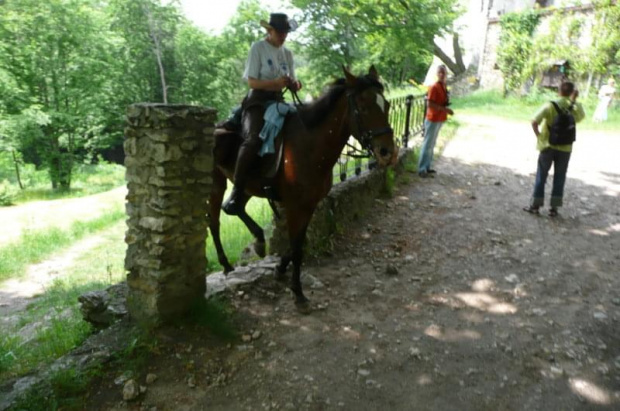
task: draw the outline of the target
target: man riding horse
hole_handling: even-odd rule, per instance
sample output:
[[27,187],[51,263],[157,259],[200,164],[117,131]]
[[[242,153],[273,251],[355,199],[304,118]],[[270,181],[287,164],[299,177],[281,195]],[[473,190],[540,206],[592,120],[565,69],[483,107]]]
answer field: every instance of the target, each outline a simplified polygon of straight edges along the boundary
[[243,141],[238,153],[233,181],[234,187],[230,196],[225,202],[222,208],[228,215],[237,215],[243,211],[244,203],[243,196],[251,167],[255,162],[262,141],[259,135],[263,127],[266,104],[271,101],[283,101],[282,92],[287,87],[293,91],[301,89],[301,83],[295,79],[293,55],[290,50],[283,46],[289,32],[294,31],[297,27],[297,23],[293,20],[289,20],[286,14],[278,13],[272,13],[268,23],[261,19],[261,25],[268,30],[264,39],[254,43],[250,50],[243,77],[248,83],[250,90],[242,103],[242,115],[241,120]]
[[[289,249],[283,253],[276,269],[276,278],[283,281],[289,264],[293,265],[290,287],[294,294],[296,307],[303,313],[311,311],[309,302],[303,292],[300,276],[303,257],[303,245],[310,220],[318,204],[326,197],[332,186],[332,170],[351,135],[357,140],[363,149],[375,158],[379,166],[393,165],[399,155],[389,120],[390,103],[386,100],[377,70],[372,65],[366,74],[356,76],[343,66],[344,78],[336,80],[313,102],[298,108],[296,114],[288,117],[279,132],[280,155],[275,158],[276,164],[275,173],[272,177],[272,193],[277,193],[277,202],[283,209],[288,233]],[[266,255],[264,230],[245,212],[245,206],[252,196],[272,198],[265,188],[262,173],[249,173],[255,162],[262,141],[260,134],[264,123],[263,116],[270,101],[282,102],[282,90],[286,87],[296,92],[302,85],[295,80],[292,54],[282,46],[289,32],[297,26],[283,14],[272,14],[269,23],[260,22],[268,31],[267,37],[252,46],[244,77],[250,86],[250,91],[242,103],[241,133],[223,123],[215,132],[213,183],[209,204],[209,226],[219,261],[226,274],[234,270],[227,258],[220,239],[220,211],[235,215],[243,221],[255,238],[254,249],[258,256]],[[234,189],[226,204],[222,206],[228,178],[234,181]]]

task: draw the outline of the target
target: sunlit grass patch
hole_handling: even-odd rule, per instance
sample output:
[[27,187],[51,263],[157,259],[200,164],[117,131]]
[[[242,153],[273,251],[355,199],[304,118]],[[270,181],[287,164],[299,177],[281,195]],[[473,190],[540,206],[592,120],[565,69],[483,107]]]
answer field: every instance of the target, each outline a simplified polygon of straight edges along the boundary
[[87,221],[75,221],[68,229],[52,228],[25,231],[17,241],[0,248],[0,280],[22,276],[27,265],[36,263],[68,246],[89,234],[97,232],[125,218],[125,211],[120,207],[115,207],[94,219]]
[[[497,90],[479,90],[471,94],[453,99],[453,106],[456,116],[466,119],[468,114],[495,116],[520,121],[529,122],[543,104],[558,98],[557,93],[549,90],[534,90],[527,95],[521,96],[511,94],[505,97]],[[620,106],[610,107],[608,121],[601,123],[596,123],[592,119],[598,100],[595,93],[591,92],[591,96],[587,99],[582,95],[577,99],[583,106],[587,117],[578,125],[578,129],[620,131]]]
[[[103,192],[107,191],[125,184],[125,167],[117,164],[104,164],[92,165],[82,164],[75,167],[72,176],[71,188],[68,190],[56,190],[52,189],[49,179],[47,170],[35,170],[32,165],[28,165],[22,172],[22,181],[25,187],[24,189],[18,191],[15,200],[16,204],[34,201],[81,197]],[[13,175],[9,173],[4,173],[9,180],[17,187],[17,183]]]
[[[226,254],[231,264],[236,262],[244,248],[255,240],[245,225],[238,217],[226,215],[223,211],[220,215],[220,237]],[[266,199],[252,198],[248,203],[246,210],[251,217],[265,230],[267,236],[272,228],[272,211]],[[207,246],[208,271],[221,271],[222,269],[218,262],[217,255],[211,234],[208,235]]]

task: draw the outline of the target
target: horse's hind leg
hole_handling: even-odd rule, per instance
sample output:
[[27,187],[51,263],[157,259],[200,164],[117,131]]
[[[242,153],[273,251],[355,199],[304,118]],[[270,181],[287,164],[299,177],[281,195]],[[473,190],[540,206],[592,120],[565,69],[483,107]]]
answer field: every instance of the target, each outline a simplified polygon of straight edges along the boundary
[[219,263],[223,267],[224,273],[228,273],[234,270],[234,269],[229,262],[222,247],[220,236],[220,221],[221,207],[226,187],[226,179],[222,172],[216,167],[213,174],[213,183],[211,195],[209,200],[210,230],[217,253]]
[[254,250],[259,257],[263,258],[266,254],[266,249],[264,233],[263,229],[246,213],[245,206],[250,199],[249,197],[246,199],[244,199],[243,210],[239,212],[238,216],[244,223],[254,237],[255,241],[253,245]]

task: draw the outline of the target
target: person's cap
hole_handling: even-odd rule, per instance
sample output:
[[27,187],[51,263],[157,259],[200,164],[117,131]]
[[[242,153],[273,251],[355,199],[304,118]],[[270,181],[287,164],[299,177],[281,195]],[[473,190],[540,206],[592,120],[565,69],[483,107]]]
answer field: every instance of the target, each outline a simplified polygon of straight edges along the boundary
[[287,33],[294,31],[299,27],[296,21],[292,19],[289,19],[287,15],[283,13],[271,13],[269,23],[262,19],[260,22],[261,26],[267,29],[273,29],[279,32]]

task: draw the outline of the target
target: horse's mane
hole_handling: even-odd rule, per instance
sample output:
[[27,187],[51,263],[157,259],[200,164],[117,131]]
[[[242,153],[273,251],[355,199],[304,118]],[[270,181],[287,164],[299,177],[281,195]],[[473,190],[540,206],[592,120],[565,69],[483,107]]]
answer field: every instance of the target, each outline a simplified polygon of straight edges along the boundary
[[[326,92],[313,102],[304,106],[299,110],[299,114],[305,126],[311,129],[321,124],[328,114],[331,113],[335,105],[347,88],[346,81],[343,77],[333,82],[328,88]],[[371,87],[375,87],[383,91],[383,85],[374,78],[368,75],[358,76],[356,82],[355,91],[360,92]]]

